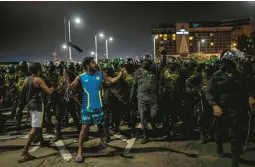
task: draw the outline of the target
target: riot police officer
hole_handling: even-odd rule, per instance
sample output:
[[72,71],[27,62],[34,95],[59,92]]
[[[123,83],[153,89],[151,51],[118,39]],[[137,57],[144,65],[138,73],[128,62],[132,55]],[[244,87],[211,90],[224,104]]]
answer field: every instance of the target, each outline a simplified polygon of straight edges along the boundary
[[[118,101],[117,97],[113,94],[112,89],[116,89],[115,87],[115,83],[114,85],[104,81],[102,85],[102,95],[104,114],[105,112],[104,119],[104,137],[106,142],[109,142],[110,140],[110,135],[109,131],[110,125],[117,127],[119,127],[119,119],[121,118],[117,118],[117,121],[116,118],[119,114],[118,108],[116,111],[116,103],[118,103]],[[102,66],[102,71],[106,72],[107,75],[111,77],[114,77],[114,69],[111,63],[107,63]],[[117,130],[116,128],[115,132]],[[119,106],[118,104],[117,106]],[[117,110],[117,114],[116,112]]]
[[[209,82],[206,97],[211,106],[213,106],[213,109],[216,120],[216,132],[215,130],[217,148],[217,152],[222,158],[223,154],[223,147],[222,143],[223,127],[227,117],[229,118],[230,126],[230,130],[231,150],[233,154],[232,163],[232,167],[236,167],[239,166],[239,161],[242,151],[243,136],[242,129],[244,125],[244,121],[247,116],[247,111],[245,109],[248,104],[248,91],[244,84],[242,75],[237,70],[237,65],[240,55],[244,53],[237,50],[227,50],[229,51],[224,51],[221,55],[222,68],[214,74]],[[255,101],[249,101],[250,105]]]
[[5,84],[6,94],[4,102],[4,105],[9,106],[11,106],[13,101],[14,101],[15,97],[15,96],[17,92],[15,84],[15,69],[13,64],[11,64],[7,66],[7,72],[5,76]]
[[[184,60],[183,69],[181,73],[181,79],[182,97],[182,114],[181,112],[184,122],[183,131],[183,135],[186,136],[190,130],[193,130],[196,126],[196,114],[194,111],[195,105],[196,89],[199,84],[196,83],[198,83],[201,78],[201,73],[197,72],[200,70],[198,62],[194,59],[193,58],[189,58]],[[190,81],[194,81],[199,81],[195,83],[196,87],[192,84],[190,84]]]
[[178,117],[178,113],[180,105],[180,74],[178,71],[178,60],[174,57],[171,56],[166,58],[166,66],[162,69],[160,77],[160,93],[162,105],[162,108],[164,115],[163,125],[165,130],[165,133],[167,133],[168,138],[171,142],[171,137],[173,134],[173,128],[176,123],[177,123]]
[[130,96],[129,104],[130,103],[132,102],[136,91],[137,91],[138,105],[138,110],[140,114],[141,123],[142,125],[143,137],[141,141],[142,145],[148,142],[148,121],[152,122],[158,110],[157,97],[158,92],[157,91],[158,87],[157,82],[157,71],[154,65],[153,66],[154,61],[153,56],[149,54],[144,54],[141,56],[142,66],[142,67],[137,70],[134,75],[134,80]]
[[[52,131],[54,126],[51,120],[51,116],[53,115],[52,110],[55,114],[56,110],[57,104],[56,92],[52,92],[54,93],[50,96],[44,96],[45,106],[45,119],[44,119],[46,126],[46,130],[47,132],[51,132]],[[42,75],[42,78],[44,78],[48,87],[56,87],[57,85],[57,79],[58,79],[56,70],[55,70],[56,68],[53,62],[52,61],[48,61],[46,64],[45,69],[46,67],[46,71],[43,77]]]
[[122,83],[121,88],[122,91],[120,92],[123,92],[124,96],[123,100],[127,102],[125,102],[124,107],[127,111],[125,112],[127,116],[128,124],[131,129],[130,138],[135,137],[136,133],[135,128],[136,130],[136,125],[137,113],[136,115],[137,107],[137,98],[135,97],[131,103],[126,103],[129,101],[126,101],[130,97],[130,93],[132,88],[132,85],[134,81],[135,63],[133,59],[131,58],[127,58],[124,63],[124,66],[126,70],[126,72],[122,79],[121,78],[119,82],[121,82]]
[[13,106],[13,110],[16,111],[16,129],[18,130],[20,129],[20,125],[22,117],[22,112],[24,108],[24,106],[19,106],[18,101],[18,99],[21,94],[22,89],[24,81],[26,78],[27,77],[31,75],[30,71],[29,73],[28,70],[28,65],[26,61],[23,61],[19,63],[19,71],[16,77],[17,83],[16,81],[16,85],[18,92],[17,101],[16,105]]
[[[58,141],[61,137],[61,130],[62,122],[61,122],[65,115],[66,117],[67,115],[67,120],[65,121],[68,121],[68,113],[69,115],[69,112],[72,117],[78,132],[80,131],[81,125],[80,125],[77,113],[75,102],[73,99],[73,91],[68,89],[68,84],[74,80],[75,78],[74,70],[75,70],[73,62],[69,62],[67,66],[67,70],[66,71],[64,62],[59,62],[56,68],[56,69],[58,76],[58,81],[56,90],[58,101],[57,100],[56,120],[56,135],[52,141],[54,142]],[[68,81],[66,81],[64,77],[65,73],[67,73],[68,77]]]

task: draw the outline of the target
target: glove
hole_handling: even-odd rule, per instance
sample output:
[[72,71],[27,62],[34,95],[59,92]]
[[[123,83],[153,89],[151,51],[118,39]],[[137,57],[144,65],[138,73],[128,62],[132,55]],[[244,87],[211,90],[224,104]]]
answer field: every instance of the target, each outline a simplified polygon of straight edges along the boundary
[[217,116],[221,116],[223,114],[221,109],[218,105],[214,105],[213,107],[214,115]]
[[253,97],[249,97],[249,104],[250,106],[255,104],[255,99]]

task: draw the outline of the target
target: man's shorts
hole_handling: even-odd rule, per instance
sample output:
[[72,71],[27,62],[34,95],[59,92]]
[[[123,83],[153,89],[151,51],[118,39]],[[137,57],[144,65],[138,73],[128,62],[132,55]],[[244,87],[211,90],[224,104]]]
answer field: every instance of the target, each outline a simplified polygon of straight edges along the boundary
[[103,124],[104,117],[104,113],[102,109],[96,109],[90,110],[86,109],[82,109],[81,113],[82,117],[81,120],[82,118],[82,124],[85,125],[98,125]]
[[43,117],[43,113],[41,110],[40,112],[36,111],[30,111],[31,119],[31,127],[33,128],[42,127]]

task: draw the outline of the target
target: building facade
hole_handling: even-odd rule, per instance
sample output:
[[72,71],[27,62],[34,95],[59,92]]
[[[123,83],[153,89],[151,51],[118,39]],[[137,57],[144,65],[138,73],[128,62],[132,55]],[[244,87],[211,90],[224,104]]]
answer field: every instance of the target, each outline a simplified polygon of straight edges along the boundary
[[211,53],[220,53],[224,50],[237,46],[237,42],[238,38],[243,34],[250,38],[252,32],[255,30],[255,23],[254,19],[250,18],[245,19],[225,20],[224,21],[212,22],[191,21],[172,24],[166,25],[158,25],[152,28],[152,33],[154,37],[156,52],[159,48],[163,47],[168,55],[173,54],[180,54],[178,55],[193,53],[198,52],[202,52],[206,54]]

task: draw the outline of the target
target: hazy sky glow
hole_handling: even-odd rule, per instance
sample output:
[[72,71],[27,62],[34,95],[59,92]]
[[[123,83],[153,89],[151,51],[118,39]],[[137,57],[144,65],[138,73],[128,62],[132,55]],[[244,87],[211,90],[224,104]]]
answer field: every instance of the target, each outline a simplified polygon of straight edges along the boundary
[[[105,35],[114,37],[113,43],[109,43],[109,57],[134,57],[146,52],[153,53],[153,46],[151,32],[152,26],[161,23],[171,23],[176,21],[195,20],[201,20],[205,21],[251,17],[255,17],[255,2],[0,2],[0,19],[1,23],[0,30],[0,61],[15,61],[26,60],[30,61],[39,60],[52,60],[52,53],[57,52],[64,61],[64,52],[61,45],[64,44],[64,27],[63,22],[64,16],[70,19],[73,19],[78,16],[82,21],[80,25],[71,24],[72,41],[85,51],[80,54],[73,50],[73,56],[74,60],[78,60],[94,51],[94,34],[104,31]],[[105,51],[105,42],[102,40],[98,42],[98,51],[99,57],[104,55]]]

